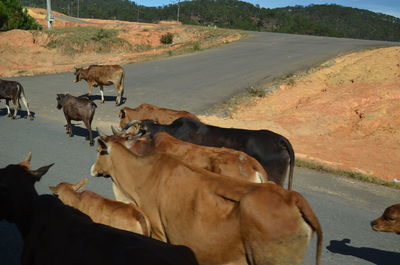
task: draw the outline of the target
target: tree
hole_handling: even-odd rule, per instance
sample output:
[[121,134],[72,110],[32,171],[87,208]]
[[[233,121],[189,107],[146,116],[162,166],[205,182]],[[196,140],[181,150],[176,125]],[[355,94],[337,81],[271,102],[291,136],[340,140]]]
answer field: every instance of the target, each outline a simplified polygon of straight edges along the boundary
[[26,9],[22,8],[21,3],[17,0],[2,0],[0,3],[0,30],[8,30],[15,29],[32,30],[41,29],[41,25],[37,23],[38,22],[29,15]]

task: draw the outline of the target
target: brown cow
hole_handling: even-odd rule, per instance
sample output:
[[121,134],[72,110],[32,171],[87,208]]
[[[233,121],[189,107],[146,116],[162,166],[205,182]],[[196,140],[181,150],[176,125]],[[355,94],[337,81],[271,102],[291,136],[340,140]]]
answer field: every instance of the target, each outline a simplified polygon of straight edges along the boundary
[[148,103],[144,103],[135,108],[125,107],[121,109],[119,114],[120,122],[119,127],[123,128],[128,125],[130,121],[135,120],[152,120],[158,123],[163,124],[170,124],[175,120],[182,117],[186,117],[194,120],[201,121],[195,115],[183,110],[176,110],[165,108],[159,107]]
[[64,182],[60,183],[55,187],[49,186],[49,189],[65,204],[73,207],[88,215],[95,222],[111,226],[120,229],[141,234],[146,236],[150,236],[150,225],[148,219],[138,207],[131,203],[129,204],[105,198],[91,191],[87,190],[80,192],[76,192],[85,186],[89,178],[85,178],[75,184],[72,184]]
[[116,105],[120,105],[122,98],[124,90],[124,72],[123,68],[119,65],[91,65],[87,68],[75,68],[75,82],[78,82],[83,79],[87,81],[88,85],[88,96],[90,96],[92,92],[93,87],[99,86],[100,90],[102,103],[104,103],[104,97],[103,86],[108,86],[114,84],[117,90],[118,94],[116,101]]
[[[7,113],[8,111],[8,117],[12,117],[12,119],[15,119],[18,111],[20,108],[20,104],[19,100],[21,99],[27,111],[27,116],[31,119],[29,120],[33,120],[34,118],[30,112],[28,103],[25,96],[23,87],[19,82],[0,79],[0,99],[5,99],[6,101]],[[10,99],[11,100],[14,106],[14,111],[13,116],[11,113],[9,103]]]
[[179,140],[164,132],[161,132],[154,135],[147,134],[140,137],[131,137],[135,140],[129,140],[131,136],[122,134],[109,137],[114,137],[131,151],[139,155],[145,155],[152,151],[165,152],[176,156],[186,162],[205,169],[222,175],[242,178],[257,183],[263,183],[268,181],[267,173],[257,160],[243,152],[227,148],[222,148],[203,146],[197,145]]
[[100,138],[97,158],[91,169],[92,176],[111,176],[118,188],[131,196],[138,204],[150,220],[153,237],[170,243],[186,245],[194,251],[200,264],[216,264],[297,265],[301,264],[313,231],[318,234],[316,263],[320,265],[320,258],[322,247],[322,231],[318,220],[310,206],[302,195],[294,191],[290,191],[271,183],[253,183],[241,179],[224,176],[190,165],[169,154],[154,152],[145,156],[137,156],[120,143]]
[[382,216],[371,222],[371,226],[373,230],[383,232],[392,232],[398,234],[400,234],[400,204],[395,204],[386,208]]

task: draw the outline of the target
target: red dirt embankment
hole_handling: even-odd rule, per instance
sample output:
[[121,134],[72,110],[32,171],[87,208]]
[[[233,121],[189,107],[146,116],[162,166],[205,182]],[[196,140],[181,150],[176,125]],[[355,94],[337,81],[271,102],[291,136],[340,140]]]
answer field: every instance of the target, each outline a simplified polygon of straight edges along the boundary
[[203,121],[213,124],[229,127],[240,127],[254,129],[267,129],[275,131],[289,138],[293,145],[298,158],[333,168],[355,171],[387,180],[400,179],[400,47],[393,47],[365,51],[351,54],[334,59],[313,70],[305,76],[292,78],[283,83],[281,89],[262,99],[255,99],[250,103],[244,104],[234,112],[231,119],[222,119],[215,117],[202,117]]

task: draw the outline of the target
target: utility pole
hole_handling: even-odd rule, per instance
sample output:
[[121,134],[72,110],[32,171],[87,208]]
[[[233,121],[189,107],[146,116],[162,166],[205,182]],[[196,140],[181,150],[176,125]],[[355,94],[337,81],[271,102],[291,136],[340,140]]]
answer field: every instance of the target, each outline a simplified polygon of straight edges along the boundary
[[52,23],[54,19],[51,12],[51,0],[47,0],[47,17],[48,25],[48,29],[51,29],[52,27]]
[[180,0],[178,0],[177,7],[178,5],[177,14],[177,20],[179,23],[180,18],[179,20],[180,14]]

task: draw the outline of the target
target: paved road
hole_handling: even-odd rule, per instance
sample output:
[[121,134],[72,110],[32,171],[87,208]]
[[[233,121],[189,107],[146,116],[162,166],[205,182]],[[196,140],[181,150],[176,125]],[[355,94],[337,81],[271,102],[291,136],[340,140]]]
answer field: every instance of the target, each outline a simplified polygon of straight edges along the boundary
[[[395,43],[267,33],[253,33],[250,37],[244,40],[211,50],[155,61],[125,66],[126,74],[126,106],[136,106],[144,102],[177,109],[183,109],[199,114],[216,104],[225,100],[249,86],[262,81],[268,81],[320,63],[339,54],[366,48],[381,46],[400,45]],[[379,264],[384,265],[397,264],[400,257],[398,239],[395,235],[371,232],[369,222],[381,213],[384,207],[400,201],[399,191],[368,184],[354,182],[334,176],[296,168],[294,188],[306,196],[319,216],[325,232],[323,264]],[[0,109],[0,167],[21,161],[29,151],[33,151],[33,168],[55,162],[56,164],[36,187],[39,193],[48,193],[47,186],[56,184],[62,181],[74,182],[85,176],[89,176],[89,169],[96,156],[95,148],[89,146],[84,139],[85,132],[81,123],[77,123],[76,136],[72,138],[67,137],[64,131],[64,117],[56,107],[55,94],[68,92],[74,95],[79,95],[85,92],[86,83],[73,84],[73,73],[13,78],[24,85],[28,99],[36,117],[34,121],[22,119],[10,120],[5,116],[5,108]],[[17,258],[21,245],[14,226],[2,222],[0,226],[0,265],[18,264]],[[117,125],[117,116],[119,108],[114,106],[115,90],[111,87],[104,90],[108,101],[102,105],[98,100],[98,107],[93,125],[100,127],[108,133],[110,124]],[[109,180],[91,177],[88,188],[106,196],[112,197]],[[305,264],[313,264],[314,252],[314,242],[307,255]],[[346,239],[351,240],[346,245]]]

